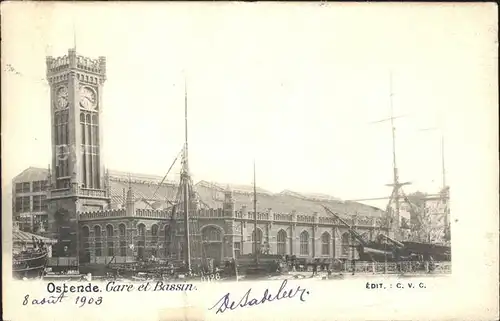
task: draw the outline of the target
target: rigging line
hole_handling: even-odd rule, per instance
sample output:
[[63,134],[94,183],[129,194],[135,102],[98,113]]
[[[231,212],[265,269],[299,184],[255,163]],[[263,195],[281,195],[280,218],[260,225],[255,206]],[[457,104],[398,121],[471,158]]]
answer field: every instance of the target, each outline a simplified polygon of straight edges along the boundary
[[[158,185],[152,197],[153,199],[155,198],[158,191],[161,185],[163,184],[172,168],[176,162],[182,152],[182,150],[181,150],[176,157],[165,175],[162,180]],[[169,202],[168,198],[167,201],[168,202]]]
[[170,235],[169,243],[168,245],[170,253],[170,254],[174,253],[175,254],[175,242],[176,234],[177,236],[176,229],[177,231],[176,218],[175,219],[176,214],[177,206],[180,202],[182,188],[183,187],[179,186],[176,197],[176,204],[172,204],[171,214],[169,223],[167,229],[169,230],[167,230]]

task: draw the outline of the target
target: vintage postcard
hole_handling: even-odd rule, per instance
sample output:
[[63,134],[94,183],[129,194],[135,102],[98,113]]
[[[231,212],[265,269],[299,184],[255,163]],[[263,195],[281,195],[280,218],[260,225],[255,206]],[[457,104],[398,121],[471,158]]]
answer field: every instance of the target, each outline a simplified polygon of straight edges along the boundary
[[455,320],[498,320],[498,293],[498,21],[496,5],[485,3],[379,3],[111,2],[3,2],[2,7],[2,265],[3,320]]

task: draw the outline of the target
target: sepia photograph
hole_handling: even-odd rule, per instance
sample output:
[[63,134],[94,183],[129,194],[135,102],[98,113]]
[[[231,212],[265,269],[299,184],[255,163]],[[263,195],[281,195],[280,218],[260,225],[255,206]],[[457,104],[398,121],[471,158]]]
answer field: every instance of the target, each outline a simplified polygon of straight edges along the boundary
[[[300,301],[306,308],[314,288],[350,287],[359,282],[359,291],[400,288],[399,280],[412,280],[423,291],[435,282],[450,282],[462,253],[464,233],[484,235],[462,216],[463,186],[473,162],[465,148],[496,154],[498,117],[493,101],[498,102],[495,50],[496,16],[489,6],[383,5],[216,3],[3,3],[2,7],[2,128],[2,167],[3,233],[3,276],[21,284],[36,284],[47,303],[61,305],[66,292],[128,292],[144,287],[145,291],[200,292],[196,284],[231,287],[236,281],[247,298],[211,295],[203,319],[214,318],[237,307],[241,309],[273,300]],[[463,137],[466,123],[482,128],[481,146],[469,144]],[[71,297],[76,306],[107,304],[105,293],[98,297]],[[498,209],[492,208],[482,218],[498,239]],[[484,167],[475,179],[497,176],[498,157]],[[23,289],[16,305],[40,305],[42,301]],[[257,281],[269,287],[263,295],[250,293]],[[466,17],[473,18],[482,34],[460,23]],[[498,183],[486,181],[482,185],[498,197]],[[478,88],[490,88],[489,100],[480,101]],[[404,313],[386,311],[385,317],[404,320]],[[411,308],[413,318],[431,318]],[[322,311],[323,319],[341,319]],[[454,315],[435,314],[432,318],[443,319]],[[489,259],[498,264],[498,250]],[[282,291],[298,281],[296,290]],[[56,311],[42,317],[55,320]],[[342,319],[360,319],[354,313]],[[483,187],[468,183],[470,189]]]

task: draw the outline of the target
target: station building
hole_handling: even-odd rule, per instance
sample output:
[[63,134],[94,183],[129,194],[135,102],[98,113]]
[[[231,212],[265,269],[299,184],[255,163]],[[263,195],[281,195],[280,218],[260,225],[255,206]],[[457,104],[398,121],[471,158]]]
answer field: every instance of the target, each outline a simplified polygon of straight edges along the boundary
[[[173,247],[168,226],[175,220],[182,220],[182,206],[173,219],[170,201],[175,199],[178,191],[178,182],[165,182],[158,176],[119,172],[105,168],[101,157],[103,130],[100,120],[103,90],[106,79],[106,58],[93,59],[79,55],[71,48],[66,56],[46,58],[47,76],[50,86],[50,107],[52,135],[52,163],[47,169],[30,167],[13,179],[13,198],[14,220],[20,222],[20,228],[58,240],[53,249],[53,256],[73,258],[80,263],[106,264],[112,259],[116,262],[130,262],[150,257],[171,257],[173,248],[178,258],[182,260],[182,229]],[[382,210],[355,202],[346,202],[324,195],[306,195],[290,191],[275,194],[258,187],[256,215],[253,210],[253,186],[241,186],[214,183],[201,180],[193,185],[189,215],[194,229],[189,231],[193,238],[201,240],[197,246],[204,256],[220,261],[255,252],[254,238],[257,238],[258,251],[274,254],[295,255],[300,258],[350,258],[357,255],[351,246],[353,241],[346,227],[323,210],[322,204],[327,205],[368,240],[384,229]],[[254,232],[255,215],[257,216],[257,228]]]

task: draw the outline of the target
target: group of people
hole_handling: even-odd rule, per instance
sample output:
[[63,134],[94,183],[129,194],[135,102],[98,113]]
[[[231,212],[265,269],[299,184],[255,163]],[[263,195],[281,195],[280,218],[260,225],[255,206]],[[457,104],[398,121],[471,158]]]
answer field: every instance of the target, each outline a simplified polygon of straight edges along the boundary
[[[38,252],[42,252],[46,249],[45,247],[45,243],[41,240],[37,239],[34,237],[32,237],[33,250],[37,251]],[[22,249],[21,253],[25,253],[28,252],[27,242],[23,242],[22,245]]]

